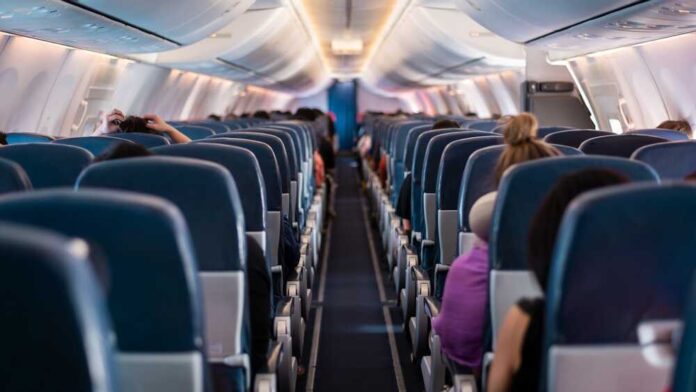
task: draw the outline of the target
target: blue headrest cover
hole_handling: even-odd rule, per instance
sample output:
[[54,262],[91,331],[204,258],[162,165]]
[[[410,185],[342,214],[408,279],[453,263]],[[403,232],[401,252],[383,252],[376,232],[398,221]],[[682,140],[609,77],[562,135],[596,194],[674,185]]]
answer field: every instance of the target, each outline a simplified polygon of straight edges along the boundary
[[681,317],[695,268],[693,242],[696,225],[696,187],[684,184],[659,185],[651,184],[637,184],[596,190],[580,196],[572,202],[565,214],[557,238],[548,285],[547,344],[619,343],[636,342],[636,329],[641,321],[653,319],[672,319]]
[[658,143],[642,147],[635,151],[631,158],[648,164],[655,169],[661,179],[682,179],[692,173],[696,172],[696,141],[684,141],[682,142],[672,142]]
[[179,144],[154,148],[153,152],[159,155],[191,158],[204,160],[220,164],[230,172],[238,188],[243,190],[240,195],[244,212],[244,221],[248,232],[265,231],[266,200],[264,184],[258,161],[250,151],[239,147],[204,143],[191,143],[189,144]]
[[32,189],[32,185],[27,174],[20,165],[10,160],[0,158],[0,194],[28,190]]
[[454,132],[436,136],[430,140],[425,154],[421,178],[422,188],[425,193],[435,193],[437,187],[438,173],[445,148],[451,143],[460,140],[478,137],[494,136],[488,132],[464,130],[459,132]]
[[596,137],[614,135],[612,132],[592,130],[570,130],[566,131],[562,131],[551,133],[543,139],[548,143],[564,145],[577,148],[586,140]]
[[297,130],[285,126],[281,126],[273,124],[269,124],[260,129],[264,129],[281,131],[286,133],[292,137],[294,145],[300,161],[307,161],[308,157],[307,147],[301,136]]
[[[86,244],[35,228],[1,223],[0,228],[0,252],[2,259],[0,266],[0,312],[4,315],[2,328],[7,337],[3,344],[4,365],[2,385],[5,391],[44,391],[52,385],[64,390],[117,392],[114,369],[110,327],[103,296],[103,290],[98,286],[88,259]],[[51,355],[36,355],[42,353]]]
[[497,189],[494,174],[495,167],[501,154],[505,147],[504,145],[494,145],[496,146],[485,147],[478,150],[471,154],[465,166],[458,196],[457,204],[459,227],[459,231],[470,231],[468,220],[469,212],[475,202],[482,196]]
[[74,137],[55,140],[51,143],[66,145],[70,145],[80,147],[90,151],[93,155],[97,156],[118,144],[124,142],[124,140],[106,136],[88,136],[84,137]]
[[403,159],[405,170],[412,170],[415,152],[416,143],[421,134],[428,131],[432,131],[432,125],[429,124],[425,125],[419,126],[410,130],[407,136],[403,153]]
[[207,161],[187,158],[165,157],[147,157],[108,161],[92,165],[83,172],[77,183],[77,188],[110,188],[147,194],[167,199],[179,208],[185,218],[193,240],[199,271],[233,271],[242,270],[246,260],[244,217],[241,202],[237,188],[230,174],[223,166]]
[[685,133],[675,130],[655,128],[656,129],[642,129],[630,131],[624,134],[633,134],[660,137],[670,141],[684,141],[689,140],[689,136]]
[[542,139],[543,139],[550,134],[556,132],[568,130],[572,130],[574,128],[563,126],[550,126],[546,127],[539,127],[537,131],[537,138]]
[[438,209],[443,210],[456,210],[464,171],[470,156],[479,149],[490,146],[502,144],[503,139],[499,136],[485,136],[459,140],[451,143],[447,146],[442,154],[442,159],[438,172],[437,187]]
[[644,146],[667,141],[666,139],[652,136],[640,135],[618,135],[602,136],[586,140],[579,148],[586,154],[605,155],[629,158],[637,149]]
[[501,180],[493,215],[489,251],[492,268],[506,270],[523,270],[527,268],[528,231],[532,220],[543,200],[555,183],[563,176],[586,169],[609,169],[624,175],[633,181],[642,181],[657,182],[657,175],[650,167],[640,162],[621,158],[594,156],[571,156],[540,159],[513,166],[505,174]]
[[484,131],[488,132],[492,132],[495,128],[499,126],[500,124],[498,121],[494,120],[485,120],[483,121],[478,121],[467,124],[466,128],[474,130]]
[[198,286],[196,262],[187,226],[183,217],[176,207],[165,200],[150,196],[117,191],[82,191],[54,190],[7,196],[0,201],[0,220],[4,220],[48,229],[70,237],[81,237],[102,254],[109,269],[108,305],[117,336],[119,350],[123,352],[168,352],[202,350],[200,291]]
[[176,125],[175,128],[190,138],[190,139],[195,140],[203,139],[210,136],[216,133],[211,129],[203,126],[185,125]]
[[6,138],[9,145],[15,144],[28,143],[46,143],[55,139],[51,136],[33,133],[19,132],[7,133]]
[[170,141],[166,138],[162,136],[153,134],[143,133],[116,133],[108,135],[111,137],[124,140],[130,141],[141,145],[148,148],[152,147],[156,147],[170,144]]
[[31,143],[27,144],[10,145],[0,148],[0,158],[4,158],[18,163],[28,175],[34,189],[39,189],[53,187],[73,186],[80,173],[93,159],[93,155],[88,151],[82,148],[73,146],[47,143]]

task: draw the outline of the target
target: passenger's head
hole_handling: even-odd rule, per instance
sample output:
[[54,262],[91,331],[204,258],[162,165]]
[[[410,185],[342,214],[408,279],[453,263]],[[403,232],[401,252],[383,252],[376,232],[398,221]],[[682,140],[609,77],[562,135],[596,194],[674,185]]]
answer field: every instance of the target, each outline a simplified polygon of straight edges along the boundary
[[481,240],[487,243],[489,239],[493,211],[497,195],[497,192],[491,192],[479,198],[472,207],[469,213],[469,224],[472,232]]
[[215,114],[211,114],[206,118],[209,120],[214,121],[218,121],[218,122],[222,120],[221,116]]
[[121,132],[126,133],[157,133],[147,127],[147,120],[141,117],[133,116],[128,116],[119,124],[119,128]]
[[433,124],[432,130],[442,129],[453,128],[459,128],[459,124],[456,122],[452,120],[446,119],[441,119],[443,120],[439,120]]
[[659,124],[657,128],[663,129],[674,130],[684,133],[690,138],[692,138],[692,129],[690,125],[687,121],[681,120],[668,120]]
[[696,182],[696,171],[691,173],[684,178],[685,181],[690,182]]
[[253,118],[257,118],[261,119],[270,120],[271,118],[268,112],[261,110],[254,112],[252,116]]
[[112,160],[128,158],[150,156],[154,154],[142,145],[136,143],[124,141],[124,142],[119,143],[114,146],[95,158],[94,163]]
[[6,145],[8,144],[7,140],[7,136],[4,132],[0,132],[0,145]]
[[505,148],[499,159],[495,169],[495,174],[496,182],[499,183],[505,171],[510,167],[516,164],[536,159],[561,155],[553,146],[537,139],[538,124],[535,116],[529,113],[521,113],[521,114],[509,117],[503,125],[503,135],[505,144]]
[[529,235],[528,263],[542,289],[545,290],[553,252],[558,231],[564,213],[568,206],[576,197],[585,192],[603,187],[622,184],[630,182],[625,176],[609,170],[601,169],[588,169],[564,176],[552,188],[545,198],[531,223]]
[[296,112],[294,117],[299,120],[309,121],[311,122],[316,120],[318,116],[317,115],[315,111],[309,108],[305,107],[300,107]]

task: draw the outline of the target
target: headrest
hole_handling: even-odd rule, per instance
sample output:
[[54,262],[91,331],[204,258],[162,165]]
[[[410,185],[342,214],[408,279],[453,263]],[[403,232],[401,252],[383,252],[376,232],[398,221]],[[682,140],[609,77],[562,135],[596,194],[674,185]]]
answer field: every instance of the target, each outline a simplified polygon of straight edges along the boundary
[[50,136],[35,133],[17,132],[10,133],[6,133],[6,137],[8,145],[28,143],[45,143],[50,142],[54,140],[54,138]]
[[500,156],[505,147],[504,145],[496,145],[482,148],[473,152],[466,163],[458,196],[457,206],[460,231],[471,231],[469,220],[469,213],[473,205],[476,201],[487,193],[495,191],[497,187],[494,176],[494,170]]
[[482,120],[480,121],[471,122],[466,125],[466,128],[480,131],[491,132],[500,125],[498,121],[494,120]]
[[641,129],[630,131],[623,134],[626,135],[644,135],[658,137],[672,141],[684,141],[689,140],[689,136],[686,133],[674,130],[655,128],[656,129]]
[[493,220],[493,227],[490,243],[491,266],[496,269],[511,270],[522,270],[527,268],[527,242],[529,227],[544,198],[556,182],[563,176],[586,169],[608,169],[624,175],[632,181],[658,182],[657,175],[650,167],[643,163],[621,158],[594,156],[572,156],[540,159],[513,166],[505,172],[499,187]]
[[77,189],[106,188],[123,190],[158,196],[171,202],[178,207],[186,219],[193,241],[200,271],[234,271],[243,269],[246,259],[244,217],[240,198],[236,184],[228,171],[218,164],[196,159],[158,156],[108,161],[92,165],[85,170],[77,181]]
[[652,136],[633,134],[631,135],[618,135],[602,136],[586,140],[581,144],[580,148],[585,154],[604,155],[628,158],[639,148],[648,145],[665,142],[667,141],[666,139]]
[[31,143],[27,144],[10,145],[0,148],[0,157],[18,163],[24,170],[30,179],[34,189],[73,186],[80,173],[93,159],[93,155],[88,151],[82,148],[73,146],[48,143]]
[[32,186],[28,176],[19,164],[9,160],[0,158],[0,194],[20,191],[31,190]]
[[200,159],[220,164],[230,172],[238,188],[244,191],[240,193],[245,219],[246,231],[251,232],[265,231],[266,200],[265,189],[262,174],[257,159],[250,151],[239,147],[204,143],[189,143],[158,147],[151,150],[155,154],[160,155]]
[[[0,302],[0,311],[3,315],[3,332],[8,337],[3,344],[3,365],[8,366],[3,372],[3,389],[10,391],[42,391],[53,385],[65,390],[117,392],[110,327],[102,292],[96,281],[87,258],[87,247],[84,242],[70,239],[35,228],[1,223],[0,228],[0,252],[2,259],[0,266],[0,294],[4,300]],[[37,355],[37,353],[50,353],[50,355]]]
[[417,140],[422,133],[432,130],[432,125],[428,124],[426,125],[418,126],[410,130],[407,135],[403,152],[403,160],[405,169],[409,171],[412,170],[413,163],[415,152],[415,148]]
[[681,343],[679,347],[672,386],[672,392],[690,392],[696,389],[696,367],[694,367],[694,358],[696,358],[696,279],[692,279],[692,287],[688,296],[688,302],[683,318],[685,326],[681,338]]
[[[283,130],[264,128],[249,128],[251,129],[246,129],[242,132],[248,132],[275,136],[281,139],[285,147],[291,167],[295,168],[294,172],[299,173],[301,169],[301,156],[299,151],[299,147],[289,131]],[[228,133],[215,135],[210,138],[227,137],[232,135],[237,131]],[[293,180],[297,179],[293,176]]]
[[547,344],[624,343],[637,342],[636,330],[639,323],[646,320],[679,318],[682,314],[695,267],[694,261],[695,251],[691,245],[696,228],[696,186],[684,184],[658,185],[654,184],[639,184],[595,190],[582,195],[572,202],[565,214],[558,233],[548,284]]
[[546,127],[539,127],[537,131],[537,138],[542,139],[543,139],[550,134],[562,131],[570,130],[574,129],[572,127],[560,126],[550,126]]
[[438,178],[438,173],[445,148],[451,143],[456,141],[461,140],[479,137],[493,136],[492,133],[486,132],[465,130],[460,132],[454,132],[436,136],[432,138],[428,144],[425,155],[422,174],[422,188],[425,193],[436,193]]
[[218,144],[241,147],[252,152],[257,159],[264,181],[268,211],[280,211],[282,208],[282,194],[278,164],[273,151],[267,144],[261,142],[250,140],[222,138],[201,140],[199,143],[207,143]]
[[471,225],[471,230],[477,237],[486,242],[489,240],[493,211],[497,194],[497,192],[490,192],[478,199],[471,208],[469,215],[469,221]]
[[74,137],[55,140],[52,143],[64,145],[69,145],[83,148],[89,151],[95,156],[101,155],[104,152],[118,144],[124,142],[122,139],[106,136],[87,136],[85,137]]
[[612,132],[592,130],[569,130],[567,131],[561,131],[552,133],[546,136],[544,139],[547,143],[563,145],[578,148],[586,140],[596,137],[614,135]]
[[394,142],[391,147],[390,153],[395,159],[399,161],[403,161],[405,147],[407,140],[409,134],[413,129],[421,127],[432,127],[432,123],[429,121],[405,121],[397,126],[394,136]]
[[188,230],[184,218],[176,207],[165,200],[150,196],[117,191],[81,191],[55,190],[5,196],[0,202],[0,220],[39,227],[70,237],[82,238],[103,256],[109,275],[108,304],[117,337],[119,350],[123,352],[163,352],[200,350],[202,343],[200,299],[196,263]]
[[558,150],[563,156],[567,156],[584,155],[584,153],[580,150],[576,148],[564,145],[558,144],[552,144],[552,146]]
[[301,136],[301,132],[295,129],[285,126],[274,124],[265,124],[263,129],[275,130],[285,132],[291,136],[297,149],[298,155],[301,161],[308,161],[308,152],[306,143]]
[[225,123],[216,121],[201,121],[197,122],[193,122],[189,124],[191,125],[204,127],[210,129],[217,134],[222,133],[228,132],[231,130]]
[[163,136],[145,133],[115,133],[108,135],[111,137],[124,140],[130,141],[141,145],[147,148],[156,147],[170,144],[170,140]]
[[696,141],[684,141],[680,142],[672,142],[658,143],[642,147],[636,150],[631,157],[632,159],[647,163],[656,170],[662,180],[669,179],[679,180],[696,171]]
[[196,140],[203,139],[210,136],[216,133],[211,129],[203,126],[185,125],[176,125],[175,128],[188,137],[192,140]]
[[422,174],[427,148],[431,140],[437,136],[457,132],[463,132],[462,129],[456,128],[458,129],[442,129],[426,131],[418,137],[414,150],[414,156],[411,171],[413,177],[414,183],[416,182],[420,183],[422,176]]

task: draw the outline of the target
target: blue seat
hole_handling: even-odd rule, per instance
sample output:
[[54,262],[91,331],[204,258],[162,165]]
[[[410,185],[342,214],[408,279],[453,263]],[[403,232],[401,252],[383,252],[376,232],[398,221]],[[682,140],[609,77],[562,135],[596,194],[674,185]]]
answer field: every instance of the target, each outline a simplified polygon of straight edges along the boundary
[[191,125],[204,127],[213,130],[216,134],[228,132],[232,129],[225,124],[226,123],[215,121],[200,121],[196,122],[188,123]]
[[542,139],[543,139],[547,136],[553,133],[559,132],[562,131],[571,130],[574,128],[563,126],[549,126],[547,127],[539,127],[537,131],[537,138]]
[[[407,136],[404,148],[403,154],[404,173],[404,177],[412,172],[413,167],[413,163],[415,156],[415,152],[417,141],[421,134],[428,131],[432,131],[432,126],[424,125],[411,129]],[[449,130],[451,131],[462,130],[453,128]]]
[[24,170],[30,179],[34,189],[40,189],[56,187],[72,187],[80,173],[93,160],[93,155],[88,151],[82,148],[73,146],[48,143],[30,143],[28,144],[11,145],[0,148],[0,157],[18,163]]
[[74,137],[55,140],[51,143],[57,144],[74,146],[83,148],[87,150],[95,156],[97,156],[112,148],[116,145],[124,142],[124,140],[108,136],[87,136],[85,137]]
[[522,297],[532,297],[539,294],[539,289],[527,268],[528,238],[529,227],[533,217],[548,192],[559,179],[565,175],[587,169],[608,169],[624,175],[633,181],[657,182],[658,178],[653,169],[643,163],[622,158],[595,156],[573,156],[540,159],[513,166],[505,174],[501,180],[492,219],[489,246],[489,263],[492,269],[490,277],[491,297],[490,306],[494,336],[497,336],[497,329],[509,307]]
[[465,127],[469,129],[481,131],[491,132],[501,124],[496,120],[480,120],[478,121],[469,122]]
[[52,141],[55,139],[51,136],[34,133],[22,132],[12,132],[6,134],[6,137],[8,145],[28,143],[47,143]]
[[696,359],[696,278],[692,283],[692,288],[688,297],[689,298],[683,318],[684,328],[681,339],[681,343],[678,348],[677,359],[673,377],[672,392],[690,392],[696,390],[696,367],[694,366]]
[[478,151],[484,148],[502,144],[503,140],[501,136],[485,136],[456,141],[449,144],[442,154],[442,160],[438,171],[436,192],[438,213],[437,222],[438,243],[440,247],[440,263],[450,264],[457,255],[457,244],[458,222],[457,213],[460,191],[463,182],[465,170],[471,157]]
[[293,138],[295,144],[299,149],[298,157],[300,157],[302,176],[302,181],[298,193],[303,215],[301,221],[303,227],[304,224],[304,217],[311,201],[311,196],[314,190],[311,184],[313,183],[313,147],[312,143],[313,137],[309,137],[303,125],[297,122],[285,122],[265,124],[263,128],[280,130],[289,133]]
[[44,228],[66,236],[82,238],[93,248],[95,260],[102,260],[107,271],[107,301],[117,338],[122,390],[182,390],[203,391],[206,368],[201,300],[196,263],[188,230],[184,218],[175,206],[165,200],[145,195],[114,191],[86,191],[52,190],[36,192],[19,196],[6,196],[0,202],[0,220]]
[[391,201],[394,206],[397,201],[401,186],[404,180],[406,168],[404,164],[405,149],[409,134],[415,129],[428,129],[432,128],[432,123],[423,121],[408,121],[398,125],[394,132],[393,139],[391,144],[389,153],[390,157],[391,189]]
[[559,230],[549,276],[546,308],[545,351],[548,373],[545,379],[549,390],[580,390],[571,388],[582,379],[583,390],[597,390],[610,385],[621,385],[622,389],[634,391],[651,391],[663,389],[669,378],[669,369],[653,367],[645,362],[637,337],[639,323],[652,320],[677,319],[683,314],[696,267],[693,247],[689,246],[696,230],[696,186],[683,184],[660,185],[638,184],[594,190],[578,197],[566,212]]
[[141,145],[147,148],[156,147],[170,144],[170,141],[166,137],[158,135],[145,133],[114,133],[109,135],[109,137],[130,141]]
[[611,132],[592,130],[587,129],[583,130],[574,129],[574,130],[561,131],[552,133],[546,136],[544,139],[547,143],[562,145],[578,148],[584,141],[596,137],[603,136],[616,135]]
[[658,137],[666,139],[670,141],[685,141],[689,140],[689,136],[686,133],[674,130],[656,128],[654,129],[642,129],[634,130],[624,133],[624,135],[644,135]]
[[581,144],[580,149],[584,154],[599,155],[604,155],[628,158],[639,148],[645,146],[658,143],[667,142],[665,138],[635,134],[633,135],[616,135],[602,136],[586,140]]
[[684,141],[682,142],[672,142],[658,143],[642,147],[638,149],[632,154],[631,159],[637,160],[648,164],[655,169],[662,180],[679,180],[684,178],[688,175],[696,172],[696,141]]
[[188,137],[192,140],[196,140],[203,139],[210,136],[215,135],[215,132],[211,129],[204,126],[176,124],[175,128]]
[[28,176],[19,164],[9,160],[0,158],[0,195],[2,194],[21,191],[32,190],[32,185]]
[[87,392],[114,392],[119,391],[113,356],[112,337],[102,288],[98,286],[87,256],[87,247],[84,242],[70,239],[35,228],[1,223],[0,228],[0,294],[3,299],[0,303],[0,312],[3,316],[2,329],[7,338],[3,343],[0,375],[3,390],[34,392],[50,390],[64,390]]

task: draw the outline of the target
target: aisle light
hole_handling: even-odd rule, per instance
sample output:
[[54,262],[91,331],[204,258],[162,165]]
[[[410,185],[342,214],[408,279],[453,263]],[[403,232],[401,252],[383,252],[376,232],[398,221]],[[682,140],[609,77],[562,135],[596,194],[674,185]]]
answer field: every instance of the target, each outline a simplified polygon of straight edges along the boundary
[[316,26],[312,21],[307,10],[304,3],[305,0],[285,0],[291,5],[290,8],[292,12],[309,37],[316,52],[320,59],[325,71],[329,74],[332,70],[324,53],[317,33],[318,30]]
[[361,73],[365,72],[378,51],[391,33],[410,7],[413,0],[396,0],[391,12],[383,24],[379,32],[374,36],[376,37],[373,41],[370,47],[369,52],[365,58],[362,65]]

